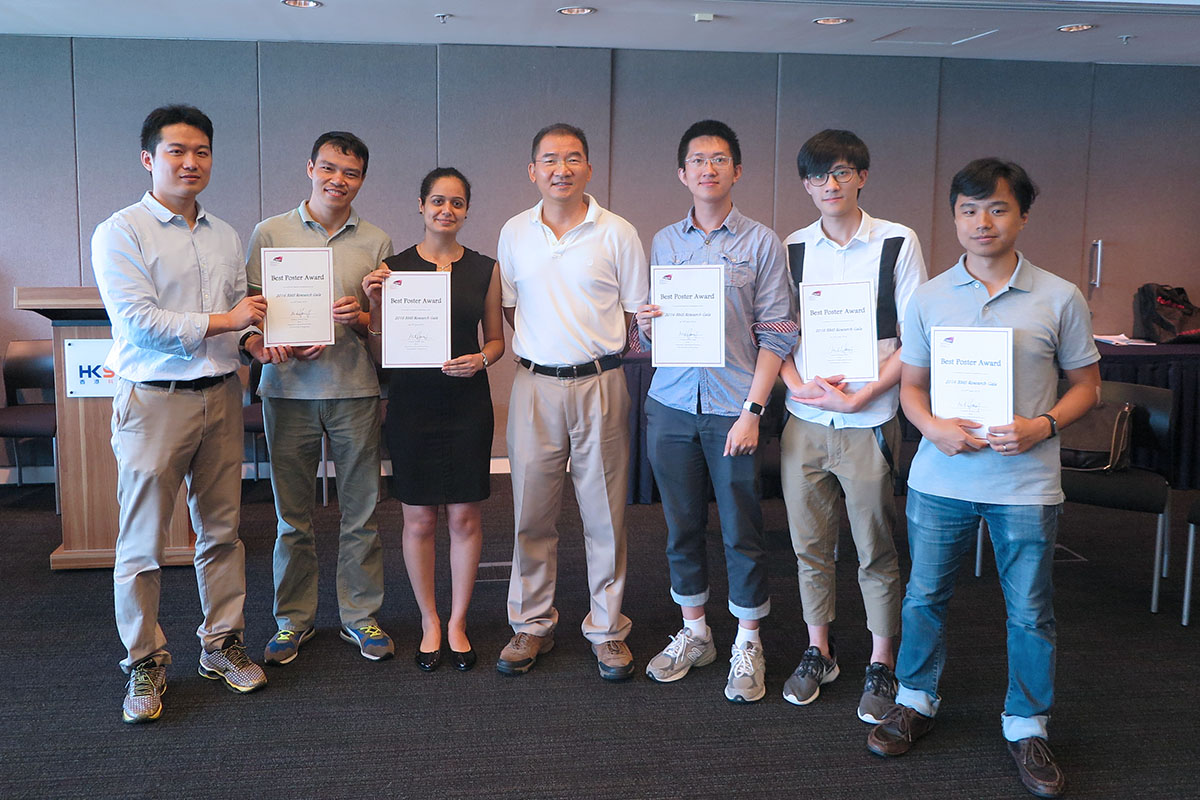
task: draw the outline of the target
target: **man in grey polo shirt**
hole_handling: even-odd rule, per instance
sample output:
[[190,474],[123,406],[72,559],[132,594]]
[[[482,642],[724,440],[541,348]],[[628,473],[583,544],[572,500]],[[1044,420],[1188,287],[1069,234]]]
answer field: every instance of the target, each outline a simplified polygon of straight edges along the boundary
[[[333,347],[296,348],[290,362],[265,366],[260,385],[278,522],[274,556],[275,614],[278,630],[265,647],[266,664],[287,664],[296,657],[300,646],[314,635],[318,593],[317,564],[312,517],[322,436],[328,435],[335,466],[341,515],[336,586],[341,624],[340,635],[370,661],[392,657],[394,643],[375,621],[383,600],[384,583],[382,549],[375,516],[380,484],[379,382],[366,343],[368,315],[363,310],[362,278],[394,252],[388,235],[356,214],[351,204],[364,182],[370,156],[366,145],[353,133],[333,131],[322,134],[314,143],[306,169],[312,185],[310,196],[294,210],[261,221],[252,234],[245,265],[251,292],[262,291],[261,249],[267,247],[331,247],[333,260],[335,340]],[[263,345],[257,334],[245,344],[252,354]]]
[[621,363],[630,320],[647,293],[647,260],[634,227],[602,206],[585,190],[592,173],[585,134],[575,126],[559,123],[544,128],[534,136],[528,175],[543,197],[536,206],[511,218],[501,230],[498,246],[503,312],[514,331],[513,348],[520,366],[514,378],[508,418],[507,437],[514,495],[515,545],[508,600],[509,621],[515,633],[496,664],[499,672],[515,676],[528,671],[540,654],[552,649],[558,616],[554,601],[557,572],[557,520],[568,458],[584,530],[591,604],[581,627],[596,656],[601,678],[620,681],[633,675],[632,657],[625,642],[632,623],[621,613],[626,567],[624,512],[628,493],[629,399]]
[[[907,512],[912,568],[902,609],[902,637],[895,671],[900,685],[895,704],[868,736],[868,749],[881,756],[899,756],[933,728],[940,701],[938,685],[945,658],[945,622],[957,570],[982,518],[988,522],[1007,608],[1009,683],[1002,716],[1002,730],[1024,786],[1035,795],[1054,798],[1065,792],[1065,779],[1047,744],[1049,716],[1053,702],[1056,635],[1052,598],[1052,561],[1062,494],[1057,431],[1082,417],[1098,400],[1100,380],[1088,306],[1075,285],[1031,264],[1015,247],[1037,190],[1022,167],[993,158],[968,163],[951,181],[950,200],[959,241],[967,252],[955,266],[918,288],[909,307],[902,355],[901,400],[906,415],[924,435],[910,471]],[[936,326],[1012,328],[1013,422],[985,429],[968,419],[934,417],[931,410],[931,328]],[[1057,392],[1059,367],[1065,372],[1070,388],[1060,399]]]

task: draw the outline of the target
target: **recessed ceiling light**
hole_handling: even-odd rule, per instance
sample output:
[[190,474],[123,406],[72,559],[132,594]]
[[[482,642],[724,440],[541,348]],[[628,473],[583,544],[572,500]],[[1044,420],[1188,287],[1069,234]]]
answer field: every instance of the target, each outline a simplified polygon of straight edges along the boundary
[[1095,24],[1085,23],[1078,23],[1059,26],[1057,29],[1060,32],[1070,33],[1081,32],[1091,30],[1097,27]]
[[321,7],[324,4],[318,0],[280,0],[284,5],[296,8],[301,8],[305,9]]
[[575,6],[570,6],[566,7],[561,7],[556,10],[558,14],[567,15],[586,15],[595,13],[597,9],[593,7]]
[[814,24],[823,25],[840,25],[849,23],[853,21],[851,18],[839,17],[824,17],[811,20]]

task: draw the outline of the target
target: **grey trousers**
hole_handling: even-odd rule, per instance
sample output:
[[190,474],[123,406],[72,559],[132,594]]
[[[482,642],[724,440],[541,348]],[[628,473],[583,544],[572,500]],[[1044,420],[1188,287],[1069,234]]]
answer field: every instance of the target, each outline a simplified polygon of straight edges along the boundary
[[271,477],[278,521],[273,563],[275,588],[274,612],[279,629],[302,631],[314,626],[318,600],[318,564],[312,519],[323,431],[328,433],[336,473],[338,497],[341,512],[336,583],[341,625],[352,627],[373,624],[383,601],[384,581],[382,547],[375,516],[380,490],[379,397],[310,400],[263,397],[264,424],[271,458]]

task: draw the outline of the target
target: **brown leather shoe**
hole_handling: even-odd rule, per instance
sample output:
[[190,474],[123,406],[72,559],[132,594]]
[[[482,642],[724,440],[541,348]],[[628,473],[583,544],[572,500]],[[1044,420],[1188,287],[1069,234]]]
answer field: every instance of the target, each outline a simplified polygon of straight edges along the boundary
[[1029,792],[1036,796],[1046,798],[1058,798],[1065,792],[1066,786],[1065,776],[1058,766],[1046,740],[1040,737],[1029,737],[1015,742],[1007,742],[1008,749],[1016,764],[1021,782]]
[[554,641],[552,632],[542,636],[522,632],[514,635],[510,641],[503,649],[497,662],[497,669],[500,673],[508,675],[518,675],[526,673],[534,664],[538,656],[553,649]]
[[633,673],[633,658],[630,650],[624,641],[612,640],[598,644],[592,644],[591,648],[597,659],[600,676],[606,680],[625,680],[631,677]]
[[902,755],[908,751],[916,740],[931,731],[934,725],[934,718],[926,716],[907,706],[895,704],[886,712],[881,722],[870,731],[867,741],[868,749],[875,754],[886,757]]

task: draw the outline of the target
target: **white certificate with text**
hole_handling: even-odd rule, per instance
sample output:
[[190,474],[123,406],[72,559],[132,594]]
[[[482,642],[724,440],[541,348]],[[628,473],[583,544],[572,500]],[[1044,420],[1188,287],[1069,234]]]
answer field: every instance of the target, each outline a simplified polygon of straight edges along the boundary
[[450,320],[450,272],[394,272],[384,281],[382,299],[382,366],[386,368],[439,368],[450,359],[451,345]]
[[[931,332],[931,390],[932,412],[935,417],[947,419],[958,417],[981,423],[985,428],[1010,424],[1013,420],[1013,385],[1012,364],[1013,330],[1009,328],[961,327],[932,327]],[[980,430],[977,434],[982,438],[984,431]]]
[[269,346],[305,346],[334,344],[332,248],[261,248],[262,293],[268,304],[264,329],[264,345]]
[[876,321],[876,291],[872,281],[829,283],[799,283],[799,296],[800,339],[805,380],[810,381],[817,376],[824,378],[842,374],[844,382],[869,382],[879,380],[879,366]]
[[724,267],[720,265],[676,265],[672,266],[651,266],[651,303],[660,306],[663,316],[652,319],[652,366],[657,367],[695,367],[716,368],[725,367]]

